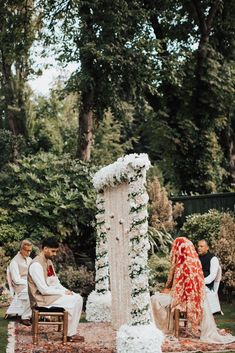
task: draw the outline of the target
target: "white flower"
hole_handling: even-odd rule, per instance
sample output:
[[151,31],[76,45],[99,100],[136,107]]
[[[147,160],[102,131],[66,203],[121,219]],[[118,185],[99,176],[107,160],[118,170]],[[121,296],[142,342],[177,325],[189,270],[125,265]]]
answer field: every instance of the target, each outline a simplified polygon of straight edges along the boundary
[[111,293],[109,292],[104,293],[106,294],[100,294],[95,291],[92,291],[88,297],[86,307],[86,317],[87,321],[96,322],[110,322],[111,320]]
[[163,341],[164,337],[163,333],[157,329],[155,325],[151,323],[151,324],[147,325],[131,326],[125,325],[121,326],[117,333],[117,353],[161,353],[161,345]]
[[[131,154],[124,157],[119,158],[116,162],[103,168],[94,175],[93,180],[93,184],[96,189],[100,190],[106,187],[114,186],[126,180],[128,182],[136,177],[136,171],[140,169],[145,177],[146,170],[148,170],[150,166],[150,162],[147,154]],[[140,180],[143,178],[139,178],[139,186],[142,187],[143,180]]]

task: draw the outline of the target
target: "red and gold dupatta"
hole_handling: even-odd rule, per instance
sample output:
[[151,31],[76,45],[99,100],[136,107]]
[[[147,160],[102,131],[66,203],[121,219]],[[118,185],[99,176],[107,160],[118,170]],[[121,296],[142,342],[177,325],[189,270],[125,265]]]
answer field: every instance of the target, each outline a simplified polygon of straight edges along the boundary
[[172,309],[178,308],[182,311],[186,312],[187,320],[192,324],[192,330],[196,330],[201,323],[203,310],[202,308],[205,290],[204,277],[200,260],[192,242],[184,237],[177,237],[172,245],[171,254],[171,268],[166,286],[171,287],[172,305]]

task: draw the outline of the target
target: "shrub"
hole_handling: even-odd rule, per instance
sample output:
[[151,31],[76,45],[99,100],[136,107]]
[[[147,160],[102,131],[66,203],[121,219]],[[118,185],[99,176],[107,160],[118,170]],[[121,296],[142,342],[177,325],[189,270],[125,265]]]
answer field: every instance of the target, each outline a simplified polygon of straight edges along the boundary
[[149,268],[150,269],[149,274],[149,280],[150,292],[153,293],[157,291],[158,291],[164,287],[168,277],[168,273],[170,268],[170,262],[169,255],[164,257],[159,254],[153,254],[150,258],[148,262]]
[[1,246],[0,249],[0,287],[4,287],[6,283],[6,269],[9,263],[10,259],[10,258],[6,256],[5,251]]
[[69,266],[64,269],[59,271],[58,276],[59,277],[62,284],[67,288],[76,292],[77,292],[86,298],[94,288],[95,284],[94,273],[93,271],[89,271],[85,266],[81,266],[77,268],[77,269],[71,266]]
[[91,166],[80,161],[71,159],[70,155],[63,155],[57,156],[51,153],[41,153],[35,155],[22,158],[15,164],[9,164],[0,175],[0,206],[2,209],[2,221],[0,218],[0,245],[9,246],[14,242],[18,242],[26,237],[32,240],[32,242],[40,243],[42,238],[55,235],[60,242],[67,242],[74,251],[81,251],[88,252],[89,256],[94,256],[95,234],[94,222],[96,209],[95,204],[96,193],[91,181],[94,170]]
[[203,214],[195,214],[188,216],[186,221],[183,226],[181,234],[192,240],[195,246],[200,239],[205,239],[208,243],[212,252],[219,258],[222,269],[222,283],[229,289],[235,289],[235,255],[234,251],[235,247],[235,218],[231,213],[221,212],[215,210],[211,210]]
[[230,289],[235,289],[235,218],[230,214],[223,214],[221,221],[219,233],[217,239],[212,240],[211,247],[214,253],[220,260],[222,267],[222,280],[225,285]]
[[180,216],[183,210],[183,205],[179,203],[173,204],[168,198],[167,193],[164,187],[161,187],[159,180],[156,177],[148,183],[149,205],[149,228],[148,233],[151,246],[153,252],[155,251],[153,250],[160,251],[165,253],[169,252],[173,239],[173,238],[169,232],[173,232],[176,226],[176,218]]
[[220,226],[224,213],[214,209],[207,211],[207,213],[199,214],[194,214],[187,216],[186,221],[181,229],[181,235],[186,237],[190,239],[196,247],[198,241],[202,239],[206,239],[209,246],[210,246],[213,239],[217,239],[219,234]]
[[174,206],[169,199],[165,188],[161,187],[160,183],[156,177],[148,184],[149,202],[149,221],[151,226],[158,230],[165,231],[171,231],[175,228],[176,224],[175,219],[181,215],[183,210],[183,204],[177,202]]

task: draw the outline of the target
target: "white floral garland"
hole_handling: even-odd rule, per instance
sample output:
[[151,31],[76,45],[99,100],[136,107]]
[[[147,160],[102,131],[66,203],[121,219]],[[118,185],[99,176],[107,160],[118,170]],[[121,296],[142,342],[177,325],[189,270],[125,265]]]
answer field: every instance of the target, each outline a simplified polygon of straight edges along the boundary
[[[90,299],[93,305],[97,301],[97,292],[99,289],[101,295],[107,293],[108,267],[106,232],[104,216],[104,202],[103,193],[105,188],[117,186],[122,183],[128,183],[130,191],[128,195],[128,199],[130,206],[130,210],[129,248],[130,263],[129,268],[129,274],[131,281],[131,309],[130,322],[119,329],[117,335],[117,353],[160,353],[163,339],[163,334],[151,323],[150,316],[150,301],[148,283],[148,273],[147,260],[149,245],[147,234],[148,223],[147,222],[147,209],[148,197],[145,186],[146,172],[150,167],[150,163],[147,154],[132,154],[118,159],[115,163],[103,168],[94,175],[93,183],[98,192],[97,205],[98,210],[97,219],[97,245],[96,274],[96,291]],[[91,315],[95,321],[100,314],[95,313],[94,307]]]
[[124,157],[119,158],[116,162],[103,168],[96,173],[93,178],[93,184],[97,191],[103,190],[104,188],[109,187],[115,186],[124,182],[131,182],[133,178],[136,179],[136,174],[140,173],[141,175],[145,174],[146,170],[150,168],[150,162],[147,154],[131,154]]
[[96,269],[96,274],[95,283],[96,281],[95,290],[88,297],[86,305],[86,320],[93,322],[111,322],[111,293],[109,290],[109,267],[108,258],[107,241],[107,237],[104,214],[105,213],[104,204],[104,196],[102,191],[100,191],[97,196],[96,204],[97,208],[97,213],[96,217],[97,225],[96,255],[96,261],[95,265]]

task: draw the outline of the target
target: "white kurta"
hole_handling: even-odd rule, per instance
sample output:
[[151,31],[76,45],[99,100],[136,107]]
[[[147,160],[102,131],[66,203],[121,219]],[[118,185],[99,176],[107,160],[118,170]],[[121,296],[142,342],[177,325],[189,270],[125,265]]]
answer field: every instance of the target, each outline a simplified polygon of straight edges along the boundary
[[[15,285],[23,285],[25,286],[19,294],[18,292],[18,298],[23,299],[28,299],[28,289],[27,280],[26,278],[22,278],[20,274],[19,267],[15,259],[12,259],[9,266],[11,278]],[[28,268],[32,260],[30,257],[23,258],[23,255],[22,257],[22,265],[23,265]]]
[[[8,315],[17,314],[20,312],[21,317],[23,320],[32,318],[31,317],[32,313],[29,300],[28,293],[28,288],[27,279],[22,277],[19,270],[19,266],[14,257],[10,263],[9,268],[9,270],[11,279],[17,287],[18,286],[23,285],[24,287],[19,293],[15,294],[12,304],[11,304],[6,313]],[[18,261],[21,261],[21,266],[26,268],[27,271],[32,260],[32,258],[28,257],[24,258],[20,253],[20,257],[18,257]],[[16,314],[14,308],[16,308]]]
[[215,256],[211,259],[210,264],[210,274],[204,279],[205,283],[205,284],[209,284],[214,281],[214,285],[212,289],[209,289],[206,285],[206,292],[208,303],[212,312],[213,313],[220,312],[222,313],[218,295],[218,291],[219,285],[221,278],[221,270],[218,258]]
[[68,311],[68,336],[72,336],[76,334],[82,310],[82,305],[83,301],[82,297],[78,294],[74,293],[70,294],[66,294],[67,288],[63,287],[59,280],[57,276],[48,277],[47,282],[45,280],[43,269],[41,265],[37,262],[34,262],[30,267],[29,272],[35,284],[39,291],[43,295],[54,295],[59,294],[62,296],[48,307],[54,306],[52,307],[62,307]]
[[209,284],[214,281],[217,275],[219,268],[219,261],[217,257],[215,256],[211,259],[210,264],[210,273],[206,278],[205,276],[204,282],[205,280],[205,284]]

